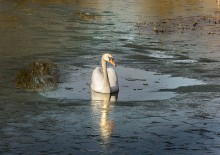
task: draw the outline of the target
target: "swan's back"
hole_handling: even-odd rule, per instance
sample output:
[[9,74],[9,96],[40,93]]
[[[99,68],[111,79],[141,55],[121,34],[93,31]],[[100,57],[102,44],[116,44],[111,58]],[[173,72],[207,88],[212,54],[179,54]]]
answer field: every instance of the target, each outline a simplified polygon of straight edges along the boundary
[[92,82],[91,87],[94,91],[98,92],[102,92],[101,91],[103,87],[102,80],[103,82],[103,77],[102,68],[100,67],[96,67],[93,72],[92,77]]
[[[100,67],[96,67],[93,72],[92,77],[92,82],[91,87],[94,91],[98,92],[102,92],[103,86],[103,75],[102,68]],[[110,86],[111,92],[117,92],[119,90],[118,81],[117,75],[115,70],[112,68],[107,68],[108,77]]]

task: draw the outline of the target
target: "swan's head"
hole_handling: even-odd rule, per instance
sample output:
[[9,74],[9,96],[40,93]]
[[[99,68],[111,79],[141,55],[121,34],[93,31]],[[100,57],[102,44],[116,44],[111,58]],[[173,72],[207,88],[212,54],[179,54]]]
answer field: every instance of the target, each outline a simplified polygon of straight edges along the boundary
[[106,53],[106,55],[105,53],[102,57],[103,60],[110,63],[115,67],[117,66],[114,59],[111,54]]

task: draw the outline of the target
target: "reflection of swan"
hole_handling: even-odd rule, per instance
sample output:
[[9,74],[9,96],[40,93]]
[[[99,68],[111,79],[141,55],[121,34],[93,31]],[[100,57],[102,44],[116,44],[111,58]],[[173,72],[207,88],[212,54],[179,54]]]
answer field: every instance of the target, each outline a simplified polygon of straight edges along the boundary
[[101,111],[100,117],[100,121],[99,123],[101,136],[104,143],[105,144],[109,143],[109,139],[113,132],[113,130],[115,126],[114,121],[109,119],[109,113],[114,104],[117,100],[118,91],[117,93],[109,94],[98,93],[92,90],[91,94],[93,107],[94,114],[97,116],[97,113],[98,115]]
[[93,101],[102,101],[113,102],[117,101],[118,96],[118,92],[110,93],[106,94],[104,93],[98,93],[92,90],[91,91],[91,97]]
[[105,54],[102,56],[101,63],[102,67],[96,67],[94,71],[93,72],[92,77],[92,81],[91,88],[95,91],[101,93],[106,93],[117,92],[119,89],[117,75],[114,69],[112,68],[107,68],[107,62],[111,63],[114,66],[116,66],[115,62],[111,54]]

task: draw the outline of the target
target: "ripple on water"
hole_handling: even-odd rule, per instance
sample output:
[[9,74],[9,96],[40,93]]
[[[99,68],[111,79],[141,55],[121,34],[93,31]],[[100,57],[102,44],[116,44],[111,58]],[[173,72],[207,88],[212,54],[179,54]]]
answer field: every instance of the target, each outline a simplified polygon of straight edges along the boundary
[[[174,97],[179,94],[168,89],[174,89],[183,86],[188,86],[201,85],[205,84],[204,82],[194,79],[185,78],[181,77],[173,77],[170,75],[160,74],[153,72],[137,69],[118,66],[116,69],[118,76],[119,83],[120,89],[118,96],[118,101],[135,101],[158,100],[163,100],[168,99]],[[50,98],[68,99],[81,100],[91,100],[90,79],[92,74],[93,68],[83,68],[76,70],[69,74],[66,78],[64,82],[60,83],[57,88],[51,91],[43,92],[39,93],[43,96]],[[168,91],[161,91],[162,89]]]
[[199,61],[195,60],[188,59],[186,60],[175,60],[173,61],[174,63],[183,64],[195,63]]
[[171,55],[168,55],[160,51],[156,51],[152,52],[149,56],[155,58],[166,59],[170,59],[175,57]]

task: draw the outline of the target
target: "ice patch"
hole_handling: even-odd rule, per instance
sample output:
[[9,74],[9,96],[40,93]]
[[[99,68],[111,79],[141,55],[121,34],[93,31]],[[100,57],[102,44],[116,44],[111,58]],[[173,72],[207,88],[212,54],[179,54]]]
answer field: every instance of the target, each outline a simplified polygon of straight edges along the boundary
[[[198,80],[180,77],[173,77],[170,75],[165,75],[138,69],[121,67],[121,66],[116,67],[116,71],[118,75],[119,85],[120,88],[118,96],[118,101],[135,101],[158,100],[165,100],[174,97],[179,94],[169,91],[159,91],[162,89],[174,89],[183,86],[201,85],[206,83]],[[66,80],[66,82],[60,83],[56,89],[52,91],[43,92],[39,93],[43,96],[51,98],[67,99],[82,100],[91,100],[91,94],[90,85],[91,81],[90,81],[93,69],[89,68],[90,69],[82,69],[77,70],[77,72],[71,73]]]

